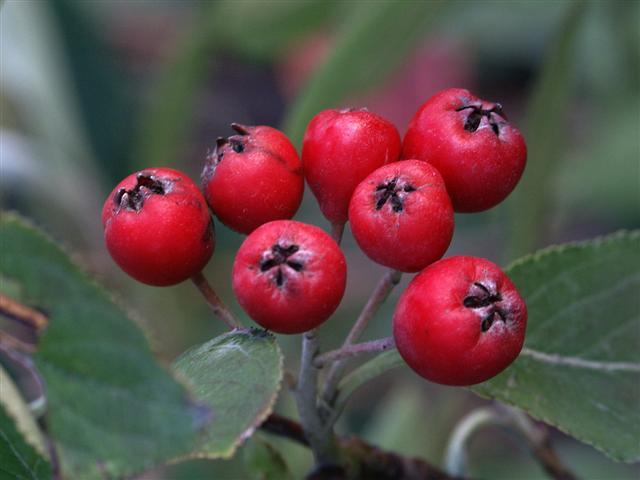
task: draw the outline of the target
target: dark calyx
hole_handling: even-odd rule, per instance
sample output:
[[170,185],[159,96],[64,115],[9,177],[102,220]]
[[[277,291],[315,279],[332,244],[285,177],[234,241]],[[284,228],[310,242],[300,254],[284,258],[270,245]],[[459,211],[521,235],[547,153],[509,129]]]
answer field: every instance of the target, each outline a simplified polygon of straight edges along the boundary
[[471,105],[458,108],[456,111],[470,110],[464,124],[464,129],[470,132],[474,132],[477,131],[481,123],[482,118],[486,117],[490,126],[495,134],[499,136],[500,130],[500,125],[504,124],[506,117],[503,112],[502,104],[496,104],[490,109],[484,109],[480,106]]
[[299,272],[303,270],[304,266],[303,264],[291,258],[299,249],[298,245],[283,246],[279,244],[274,244],[269,253],[260,263],[260,271],[265,272],[270,270],[274,270],[274,280],[277,286],[279,287],[283,286],[286,278],[284,266],[288,267],[296,272]]
[[165,195],[168,190],[168,181],[163,181],[152,175],[141,171],[136,177],[137,182],[134,188],[128,190],[124,188],[120,189],[114,197],[114,203],[121,208],[126,208],[135,212],[139,212],[143,206],[145,199],[152,194]]
[[404,200],[407,194],[416,190],[416,188],[409,184],[401,181],[396,177],[387,182],[379,184],[376,188],[375,194],[376,204],[376,210],[381,210],[384,205],[389,202],[393,211],[397,213],[403,211],[404,207]]
[[486,286],[478,282],[474,282],[469,293],[463,300],[463,305],[468,308],[475,309],[486,309],[487,313],[484,317],[481,323],[481,331],[484,332],[490,329],[495,320],[506,321],[506,316],[504,311],[497,304],[503,300],[499,292],[492,293]]

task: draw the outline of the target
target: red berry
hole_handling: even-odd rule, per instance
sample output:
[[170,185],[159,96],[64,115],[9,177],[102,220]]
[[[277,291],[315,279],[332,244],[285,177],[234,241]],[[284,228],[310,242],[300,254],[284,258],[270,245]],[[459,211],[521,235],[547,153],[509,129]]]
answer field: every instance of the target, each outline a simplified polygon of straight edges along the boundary
[[347,109],[343,110],[326,110],[319,113],[309,123],[304,137],[302,155],[305,176],[312,191],[319,203],[322,213],[333,224],[343,224],[347,221],[350,198],[357,185],[368,175],[377,168],[387,163],[398,160],[401,146],[399,134],[393,124],[381,117],[364,109]]
[[483,101],[464,89],[447,89],[433,96],[423,104],[413,117],[403,141],[403,158],[424,160],[435,166],[443,176],[455,210],[459,212],[476,212],[488,209],[503,201],[516,186],[525,168],[527,153],[525,142],[519,130],[508,122],[500,104]]
[[239,303],[252,319],[266,329],[285,334],[301,333],[316,327],[329,318],[341,301],[346,286],[346,263],[342,251],[329,235],[317,227],[294,221],[283,220],[271,222],[260,227],[247,237],[237,253],[233,268],[232,285]]
[[372,173],[356,188],[350,203],[349,216],[352,232],[358,244],[368,257],[376,262],[394,269],[406,272],[416,272],[442,257],[450,244],[454,227],[454,213],[444,182],[437,170],[427,163],[415,160],[407,160],[383,166]]
[[107,198],[102,211],[102,221],[107,249],[117,264],[127,273],[140,282],[157,286],[173,285],[185,280],[202,270],[212,255],[215,241],[212,220],[205,200],[197,185],[183,173],[169,168],[151,168],[130,175],[120,182]]
[[248,127],[232,123],[232,128],[239,134],[227,138],[218,138],[216,148],[208,157],[202,175],[203,189],[208,203],[216,217],[231,229],[247,234],[262,224],[279,219],[288,219],[294,216],[302,200],[304,185],[301,162],[295,148],[284,134],[273,128],[266,126]]
[[434,382],[449,385],[469,385],[482,382],[498,374],[514,361],[523,346],[527,319],[526,305],[511,281],[498,266],[485,259],[467,256],[456,256],[441,260],[428,267],[414,278],[402,295],[396,308],[393,320],[393,332],[398,351],[410,367],[423,377]]

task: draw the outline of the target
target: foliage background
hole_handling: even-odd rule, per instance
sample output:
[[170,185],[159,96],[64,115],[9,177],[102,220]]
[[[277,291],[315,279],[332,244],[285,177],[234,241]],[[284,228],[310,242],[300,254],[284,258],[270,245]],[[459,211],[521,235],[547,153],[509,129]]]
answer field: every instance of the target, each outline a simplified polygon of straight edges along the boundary
[[[7,0],[0,11],[1,197],[2,207],[21,211],[71,248],[96,276],[131,308],[152,337],[156,353],[167,363],[190,346],[223,332],[190,284],[161,290],[136,284],[115,268],[103,247],[99,212],[104,198],[117,181],[135,169],[166,164],[180,168],[197,180],[205,154],[217,136],[230,134],[229,122],[282,126],[298,145],[307,121],[320,108],[361,105],[390,118],[403,134],[412,113],[430,94],[448,86],[463,86],[483,97],[501,101],[512,122],[524,128],[530,146],[530,163],[518,191],[501,206],[483,214],[457,217],[457,229],[449,254],[463,253],[483,256],[503,264],[538,247],[640,226],[639,191],[640,1],[419,2],[415,1],[139,1]],[[462,414],[484,402],[465,390],[430,385],[403,368],[363,389],[352,402],[340,426],[384,447],[440,463],[447,434]],[[471,472],[480,478],[541,478],[542,472],[519,442],[498,429],[483,432],[471,443]],[[347,233],[344,246],[350,266],[346,300],[321,333],[326,349],[337,346],[383,269],[368,262]],[[567,463],[587,478],[635,478],[638,467],[615,464],[596,451],[556,432],[554,439]],[[148,473],[147,478],[245,478],[242,451],[231,461],[192,461]],[[242,237],[217,224],[217,251],[206,272],[228,303],[241,315],[230,289],[230,267]],[[301,448],[275,440],[298,479],[311,457]],[[397,290],[366,334],[370,339],[387,335]],[[327,227],[309,190],[297,219]],[[298,338],[278,337],[291,369],[297,356]],[[293,401],[283,394],[278,411],[293,415]]]

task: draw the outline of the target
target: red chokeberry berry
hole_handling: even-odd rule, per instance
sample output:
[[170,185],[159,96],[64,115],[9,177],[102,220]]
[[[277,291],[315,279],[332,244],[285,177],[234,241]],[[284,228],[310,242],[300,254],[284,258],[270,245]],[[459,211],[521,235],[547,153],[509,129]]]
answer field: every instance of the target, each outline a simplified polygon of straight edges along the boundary
[[202,173],[202,183],[206,199],[215,216],[223,223],[234,230],[247,234],[262,224],[275,220],[292,218],[298,210],[303,196],[304,182],[301,162],[295,148],[286,136],[276,129],[266,126],[244,126],[232,123],[232,128],[239,134],[226,138],[219,138],[213,151],[208,157]]
[[403,141],[402,158],[426,160],[437,168],[445,180],[455,211],[460,212],[479,212],[490,208],[502,202],[516,186],[525,168],[527,153],[525,141],[519,130],[508,122],[500,104],[481,100],[466,90],[453,88],[439,92],[424,103],[413,117]]
[[319,204],[323,215],[333,224],[340,225],[345,223],[348,218],[349,201],[356,186],[369,174],[382,165],[398,160],[401,146],[399,133],[393,124],[381,117],[364,109],[347,109],[343,110],[325,110],[317,114],[311,121],[307,127],[303,142],[302,159],[306,179]]
[[352,232],[358,244],[367,256],[376,262],[391,268],[406,272],[417,272],[442,257],[450,244],[454,228],[454,212],[443,179],[436,169],[427,163],[416,160],[407,160],[389,164],[377,169],[358,185],[350,201],[349,218]]
[[183,173],[169,168],[150,168],[130,175],[120,182],[107,198],[102,211],[102,220],[106,246],[113,259],[125,272],[142,283],[158,286],[168,286],[184,281],[202,270],[213,253],[215,241],[212,219],[205,200],[197,185]]
[[318,227],[294,221],[281,220],[268,223],[258,228],[247,237],[238,251],[234,262],[232,278],[233,289],[240,304],[250,317],[264,328],[279,333],[292,334],[305,332],[318,326],[330,317],[341,301],[346,286],[346,262],[342,252],[334,240]]
[[408,365],[421,376],[433,382],[449,385],[472,385],[489,379],[501,372],[515,360],[523,346],[527,319],[526,305],[512,282],[498,266],[485,259],[467,256],[456,256],[441,260],[429,266],[412,280],[400,298],[393,317],[393,334],[399,352]]

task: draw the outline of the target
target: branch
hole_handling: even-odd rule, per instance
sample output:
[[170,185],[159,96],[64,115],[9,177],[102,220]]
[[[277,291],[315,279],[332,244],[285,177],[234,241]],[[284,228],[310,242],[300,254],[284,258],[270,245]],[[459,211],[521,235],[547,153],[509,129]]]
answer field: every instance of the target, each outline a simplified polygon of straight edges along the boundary
[[565,466],[553,448],[550,440],[547,427],[539,427],[522,411],[513,407],[505,406],[505,410],[513,426],[525,437],[534,456],[550,477],[556,480],[577,480],[578,477]]
[[314,363],[316,367],[321,368],[333,362],[342,360],[362,354],[366,353],[381,352],[395,347],[395,343],[393,337],[387,337],[382,339],[345,346],[343,348],[327,352],[316,357]]
[[201,271],[191,278],[196,287],[197,287],[204,297],[214,314],[221,320],[231,329],[236,329],[241,327],[241,323],[240,323],[222,301],[204,276]]
[[[345,467],[333,465],[329,467],[320,465],[307,479],[322,480],[333,480],[347,478],[390,480],[402,479],[407,480],[464,480],[463,477],[450,476],[436,467],[421,459],[402,456],[392,452],[382,450],[356,437],[343,437],[337,439],[337,444],[343,455]],[[272,413],[260,428],[269,433],[289,439],[303,446],[309,446],[302,427],[295,421]]]
[[316,464],[337,464],[337,455],[334,443],[335,438],[331,430],[325,429],[318,412],[317,401],[318,368],[313,365],[319,348],[315,329],[303,334],[301,362],[296,392],[297,407],[305,434],[313,452]]
[[[380,280],[345,340],[342,347],[346,347],[356,342],[395,286],[399,283],[402,273],[394,270],[389,270]],[[339,361],[332,366],[327,375],[321,397],[323,401],[326,405],[332,405],[334,401],[338,383],[346,366],[345,362]]]

